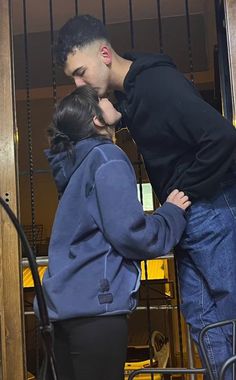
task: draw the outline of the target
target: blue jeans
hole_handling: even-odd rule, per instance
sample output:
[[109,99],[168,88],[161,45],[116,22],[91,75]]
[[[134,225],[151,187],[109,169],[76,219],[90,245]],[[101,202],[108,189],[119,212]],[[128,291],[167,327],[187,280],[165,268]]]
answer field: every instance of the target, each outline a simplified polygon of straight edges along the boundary
[[[182,302],[181,309],[186,321],[190,325],[190,329],[193,340],[198,344],[199,332],[206,325],[227,319],[236,318],[236,172],[226,174],[216,195],[210,199],[195,202],[187,212],[187,227],[180,243],[176,248],[176,257],[178,265],[180,289]],[[232,328],[228,326],[224,328],[218,328],[208,332],[205,341],[215,380],[218,379],[220,369],[225,360],[232,355]],[[227,372],[225,379],[232,380],[232,369]]]

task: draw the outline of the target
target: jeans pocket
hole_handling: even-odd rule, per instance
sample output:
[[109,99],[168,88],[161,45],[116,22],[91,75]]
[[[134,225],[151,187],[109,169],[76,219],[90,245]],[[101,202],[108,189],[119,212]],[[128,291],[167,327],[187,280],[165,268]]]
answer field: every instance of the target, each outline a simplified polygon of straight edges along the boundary
[[217,218],[220,212],[213,207],[212,206],[211,202],[205,201],[200,201],[202,202],[197,202],[191,206],[188,213],[187,214],[187,222],[186,233],[192,234],[196,233],[203,232],[210,227],[214,228],[214,225],[218,223]]

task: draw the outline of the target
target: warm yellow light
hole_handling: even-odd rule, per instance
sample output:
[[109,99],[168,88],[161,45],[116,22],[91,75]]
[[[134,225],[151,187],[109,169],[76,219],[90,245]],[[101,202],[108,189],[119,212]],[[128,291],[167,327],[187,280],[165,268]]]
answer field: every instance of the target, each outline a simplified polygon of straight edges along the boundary
[[[163,279],[168,278],[168,271],[167,264],[167,260],[159,259],[155,259],[157,260],[149,260],[147,261],[148,275],[148,280],[159,279]],[[145,269],[144,262],[141,262],[142,277],[140,278],[143,280],[145,280]]]
[[[34,287],[34,284],[31,271],[30,268],[24,268],[23,271],[23,287],[26,288]],[[46,272],[47,266],[39,266],[38,269],[40,280],[42,280],[45,270]]]

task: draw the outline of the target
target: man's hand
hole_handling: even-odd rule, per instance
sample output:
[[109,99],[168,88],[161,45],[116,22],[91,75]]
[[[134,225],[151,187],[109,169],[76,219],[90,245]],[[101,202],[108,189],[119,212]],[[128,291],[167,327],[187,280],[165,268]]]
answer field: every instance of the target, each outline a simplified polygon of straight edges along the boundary
[[168,202],[172,203],[177,206],[184,210],[186,210],[191,204],[191,202],[189,200],[188,196],[185,195],[183,191],[180,191],[176,189],[172,191],[167,198],[166,202]]

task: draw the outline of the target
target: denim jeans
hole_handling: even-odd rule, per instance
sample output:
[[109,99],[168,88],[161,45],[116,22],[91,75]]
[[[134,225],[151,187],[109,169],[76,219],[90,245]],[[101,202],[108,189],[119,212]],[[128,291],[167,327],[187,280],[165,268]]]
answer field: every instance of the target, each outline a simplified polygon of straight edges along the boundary
[[[178,265],[179,279],[182,305],[181,309],[186,321],[190,325],[190,329],[193,340],[198,344],[199,332],[206,325],[227,319],[236,318],[236,171],[227,173],[214,197],[195,202],[187,212],[187,227],[182,239],[175,252]],[[232,328],[228,326],[209,331],[206,336],[206,344],[208,355],[214,375],[214,379],[218,379],[220,369],[225,360],[232,355]],[[227,371],[225,380],[232,380],[232,369]]]

